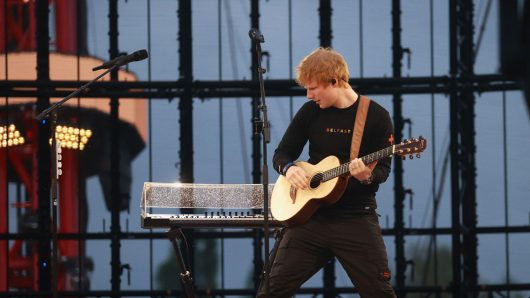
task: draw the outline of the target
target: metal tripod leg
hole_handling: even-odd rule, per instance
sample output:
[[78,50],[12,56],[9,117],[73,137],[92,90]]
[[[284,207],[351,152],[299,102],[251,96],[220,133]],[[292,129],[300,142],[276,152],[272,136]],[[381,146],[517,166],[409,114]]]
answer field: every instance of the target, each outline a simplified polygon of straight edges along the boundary
[[283,238],[285,231],[286,228],[280,228],[282,229],[277,229],[275,232],[275,239],[276,241],[274,246],[271,252],[270,257],[270,266],[272,269],[272,266],[275,260],[278,248],[279,248],[280,243]]
[[[276,229],[275,234],[275,244],[273,248],[270,252],[270,258],[269,256],[270,264],[270,269],[274,268],[273,267],[277,252],[284,235],[285,231],[286,228],[282,228],[280,229]],[[267,287],[270,285],[266,285],[263,273],[261,277],[261,282],[259,288]],[[270,271],[269,269],[269,273],[270,275]]]
[[196,298],[195,294],[194,289],[192,276],[190,271],[186,267],[179,244],[178,245],[177,239],[183,239],[183,234],[180,228],[173,227],[167,232],[167,236],[171,242],[175,251],[177,261],[178,265],[181,269],[180,278],[181,278],[185,295],[189,298]]

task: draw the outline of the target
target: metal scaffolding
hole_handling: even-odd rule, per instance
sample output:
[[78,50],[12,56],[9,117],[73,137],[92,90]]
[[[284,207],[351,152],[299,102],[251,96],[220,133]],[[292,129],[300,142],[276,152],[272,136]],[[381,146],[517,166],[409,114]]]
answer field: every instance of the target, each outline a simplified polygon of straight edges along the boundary
[[[363,94],[392,95],[395,142],[401,142],[407,121],[403,116],[402,103],[404,94],[440,94],[449,96],[450,104],[451,228],[406,228],[404,219],[405,197],[412,192],[403,181],[404,168],[400,159],[396,159],[393,168],[395,221],[392,228],[384,229],[382,234],[394,237],[395,263],[395,287],[398,297],[405,297],[409,294],[418,293],[439,297],[443,293],[449,293],[454,297],[478,297],[480,292],[497,293],[501,291],[530,291],[530,283],[478,284],[478,234],[530,233],[530,226],[477,226],[475,115],[475,93],[521,90],[518,83],[499,74],[476,75],[474,71],[475,56],[473,39],[474,33],[474,2],[470,0],[449,0],[450,73],[446,76],[402,77],[402,61],[408,49],[403,46],[401,38],[402,4],[401,0],[391,0],[392,51],[392,77],[350,79],[350,85]],[[110,128],[111,193],[113,198],[120,198],[122,194],[120,183],[120,143],[119,112],[120,98],[178,99],[180,135],[179,167],[181,182],[194,183],[194,158],[193,109],[194,99],[233,98],[240,100],[251,98],[252,120],[259,117],[259,91],[256,58],[252,55],[252,76],[250,80],[222,80],[202,81],[194,79],[193,64],[192,0],[179,0],[178,5],[178,33],[179,79],[174,81],[150,81],[128,82],[118,81],[118,72],[113,72],[109,82],[97,82],[83,96],[110,99]],[[9,232],[0,234],[0,240],[38,240],[38,291],[1,291],[0,297],[51,296],[53,274],[48,265],[52,260],[49,195],[50,191],[50,151],[48,143],[50,134],[48,125],[40,125],[38,144],[38,230],[34,233],[21,234]],[[64,90],[75,88],[86,82],[49,80],[49,8],[47,0],[36,0],[36,24],[37,80],[0,80],[0,96],[8,98],[27,97],[37,98],[37,110],[41,111],[50,106],[50,97],[64,97],[70,92]],[[92,233],[58,234],[59,239],[94,240],[109,240],[111,249],[111,287],[109,291],[93,290],[61,291],[57,294],[62,297],[110,296],[115,297],[138,296],[182,296],[180,290],[121,290],[122,275],[128,264],[123,264],[120,249],[122,241],[166,239],[164,233],[144,233],[124,231],[120,223],[120,199],[115,199],[112,206],[110,232]],[[405,256],[405,236],[437,236],[444,235],[452,238],[452,285],[439,285],[407,286],[406,273],[412,261]],[[197,294],[212,297],[223,297],[227,295],[253,295],[260,282],[263,251],[263,231],[190,231],[192,241],[199,239],[240,238],[253,239],[254,289],[198,289]],[[303,288],[299,293],[335,297],[343,293],[355,293],[355,289],[336,286],[335,265],[332,261],[324,267],[323,288]],[[319,0],[319,40],[322,47],[332,46],[333,38],[332,24],[333,8],[331,0]],[[267,97],[303,96],[306,92],[290,79],[266,80]],[[109,0],[109,59],[119,56],[118,0]],[[252,143],[252,183],[261,183],[261,136],[255,133],[250,136]],[[260,28],[260,0],[250,0],[250,26]],[[3,0],[0,5],[7,6],[7,0]]]

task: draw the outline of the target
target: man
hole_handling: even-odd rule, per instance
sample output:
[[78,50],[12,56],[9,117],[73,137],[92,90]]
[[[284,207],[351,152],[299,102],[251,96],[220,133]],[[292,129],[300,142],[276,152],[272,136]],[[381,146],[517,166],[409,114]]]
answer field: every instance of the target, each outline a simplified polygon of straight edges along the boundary
[[[284,229],[282,239],[278,239],[276,254],[270,272],[270,297],[291,297],[300,286],[334,257],[339,261],[362,297],[396,297],[391,286],[386,251],[378,221],[375,194],[380,184],[386,180],[390,171],[391,158],[385,158],[367,166],[357,157],[349,165],[350,177],[345,191],[337,202],[329,206],[319,208],[306,223]],[[337,156],[342,164],[349,161],[353,129],[360,97],[348,84],[349,72],[347,64],[342,55],[330,48],[318,48],[303,59],[297,67],[297,83],[306,89],[309,101],[303,105],[292,120],[275,152],[273,159],[274,168],[295,188],[305,190],[309,188],[308,173],[294,163],[301,153],[305,145],[309,141],[309,163],[314,164],[331,155]],[[361,157],[392,145],[393,139],[393,129],[389,113],[380,105],[372,101],[369,106],[358,156]],[[263,282],[257,297],[265,297],[265,288]]]

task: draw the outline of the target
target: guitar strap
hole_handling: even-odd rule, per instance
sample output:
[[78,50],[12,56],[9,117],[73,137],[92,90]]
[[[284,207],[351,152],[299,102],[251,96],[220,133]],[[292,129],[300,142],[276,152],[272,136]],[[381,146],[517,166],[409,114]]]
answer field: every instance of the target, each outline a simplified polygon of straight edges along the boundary
[[359,95],[359,104],[355,120],[353,132],[352,139],[350,154],[350,161],[358,157],[361,142],[364,130],[365,122],[367,116],[370,100],[366,96]]

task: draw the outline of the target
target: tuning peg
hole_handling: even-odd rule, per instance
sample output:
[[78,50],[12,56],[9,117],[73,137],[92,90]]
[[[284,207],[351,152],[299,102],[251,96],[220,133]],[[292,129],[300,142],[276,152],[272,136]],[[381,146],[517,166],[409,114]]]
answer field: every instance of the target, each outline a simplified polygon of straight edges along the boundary
[[410,157],[408,158],[413,159],[413,155],[412,154],[408,156]]
[[402,160],[406,160],[406,156],[402,156]]
[[420,158],[421,156],[418,152],[416,155],[416,158]]

